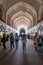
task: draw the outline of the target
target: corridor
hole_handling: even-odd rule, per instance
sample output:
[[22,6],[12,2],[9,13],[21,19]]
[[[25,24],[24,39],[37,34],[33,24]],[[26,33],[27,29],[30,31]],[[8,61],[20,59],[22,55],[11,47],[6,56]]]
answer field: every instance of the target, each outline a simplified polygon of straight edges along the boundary
[[[0,65],[43,65],[43,0],[0,0]],[[15,35],[18,34],[18,35],[17,39],[18,37],[18,41],[21,36],[22,38],[25,33],[25,35],[28,39],[27,38],[26,49],[24,52],[23,49],[22,42],[25,43],[22,41],[21,43],[21,40],[19,41],[18,48],[16,46],[14,42],[15,42]],[[37,43],[33,44],[35,40],[35,42]],[[38,51],[35,50],[36,47]],[[12,47],[13,44],[13,49]],[[10,43],[11,41],[11,45]],[[3,49],[5,50],[2,50]]]
[[[27,39],[26,47],[26,51],[23,52],[22,45],[21,41],[19,41],[19,44],[18,49],[13,48],[15,49],[10,49],[9,45],[6,50],[0,51],[0,65],[43,65],[43,52],[41,53],[37,51],[36,52],[33,44],[34,42],[33,41],[29,39],[30,40]],[[8,42],[8,44],[9,44],[9,43]]]

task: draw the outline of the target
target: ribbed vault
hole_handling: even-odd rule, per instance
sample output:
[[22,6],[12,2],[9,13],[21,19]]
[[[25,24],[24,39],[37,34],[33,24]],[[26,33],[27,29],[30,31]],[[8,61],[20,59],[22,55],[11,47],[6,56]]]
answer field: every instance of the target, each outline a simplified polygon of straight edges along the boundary
[[[27,23],[26,26],[28,25],[28,29],[29,28],[29,24],[30,24],[32,28],[33,24],[33,18],[30,14],[26,12],[21,11],[19,12],[18,12],[14,15],[11,17],[11,23],[14,22],[13,26],[13,28],[16,23],[17,25],[19,20],[19,24],[22,24],[20,23],[25,24],[25,21]],[[22,14],[21,15],[21,13],[22,13]]]
[[[19,27],[17,26],[24,24],[26,26],[27,26],[28,29],[33,26],[31,24],[30,20],[23,16],[19,17],[14,21],[13,27],[15,28],[16,27],[17,28]],[[31,26],[30,26],[30,25],[31,25]],[[15,27],[14,27],[14,26],[15,26]]]
[[28,4],[24,2],[20,2],[10,7],[7,12],[6,17],[6,23],[15,28],[16,30],[18,27],[18,26],[23,24],[23,25],[27,26],[27,30],[28,29],[35,25],[36,23],[37,25],[37,13],[35,9],[35,8]]

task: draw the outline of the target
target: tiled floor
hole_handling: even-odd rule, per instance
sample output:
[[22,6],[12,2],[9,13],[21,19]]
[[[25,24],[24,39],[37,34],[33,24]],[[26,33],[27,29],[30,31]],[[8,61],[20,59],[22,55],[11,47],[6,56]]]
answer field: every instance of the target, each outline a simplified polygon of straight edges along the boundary
[[43,52],[41,53],[40,53],[36,51],[35,51],[34,47],[33,42],[32,40],[27,40],[26,47],[26,51],[23,52],[22,48],[22,44],[20,40],[19,43],[18,49],[14,48],[15,49],[10,49],[9,47],[5,50],[4,51],[0,51],[0,65],[43,65]]

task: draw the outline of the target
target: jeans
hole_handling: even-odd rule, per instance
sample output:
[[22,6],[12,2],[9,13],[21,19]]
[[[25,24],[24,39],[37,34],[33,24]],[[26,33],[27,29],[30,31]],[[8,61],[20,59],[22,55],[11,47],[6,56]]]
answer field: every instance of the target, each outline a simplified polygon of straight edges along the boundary
[[6,43],[4,41],[3,46],[5,50],[6,48]]
[[26,45],[27,44],[23,43],[23,51],[26,50]]
[[16,46],[16,50],[18,47],[18,41],[15,41]]
[[14,42],[10,42],[10,48],[12,48],[12,45],[14,49]]

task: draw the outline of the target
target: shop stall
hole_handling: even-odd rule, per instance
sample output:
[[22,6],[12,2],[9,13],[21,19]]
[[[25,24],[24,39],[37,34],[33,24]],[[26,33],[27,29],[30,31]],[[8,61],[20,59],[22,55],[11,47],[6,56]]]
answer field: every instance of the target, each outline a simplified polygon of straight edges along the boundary
[[4,22],[0,20],[0,36],[3,37],[3,34],[6,34],[6,36],[11,33],[14,33],[14,35],[17,31],[13,28],[4,23],[2,23]]
[[28,30],[27,34],[30,34],[31,37],[33,37],[37,34],[39,36],[43,36],[43,20],[41,21],[35,26]]

